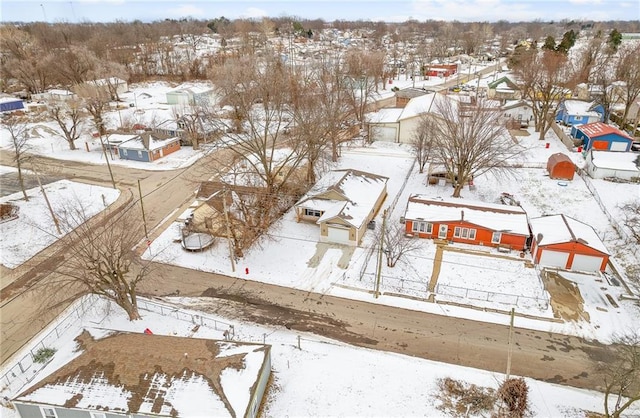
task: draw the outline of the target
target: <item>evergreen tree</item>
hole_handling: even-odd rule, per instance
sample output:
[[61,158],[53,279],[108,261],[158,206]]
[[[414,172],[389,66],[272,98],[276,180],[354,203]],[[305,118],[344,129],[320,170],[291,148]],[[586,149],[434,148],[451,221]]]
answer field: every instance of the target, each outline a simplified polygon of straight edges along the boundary
[[542,49],[549,50],[555,50],[556,46],[556,42],[554,37],[550,35],[545,38],[545,41],[542,47]]
[[556,48],[556,51],[565,54],[567,54],[570,49],[574,46],[577,37],[577,33],[572,29],[564,34],[562,39]]
[[613,51],[617,51],[620,44],[621,44],[622,40],[622,35],[618,30],[614,28],[610,33],[608,38],[607,43],[609,46]]

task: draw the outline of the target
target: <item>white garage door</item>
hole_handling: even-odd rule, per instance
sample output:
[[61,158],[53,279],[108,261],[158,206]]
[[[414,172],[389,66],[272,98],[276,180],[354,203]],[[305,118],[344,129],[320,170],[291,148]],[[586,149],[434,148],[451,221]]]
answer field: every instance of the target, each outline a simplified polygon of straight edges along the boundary
[[628,144],[625,142],[612,142],[610,147],[610,151],[620,151],[624,152],[628,150],[627,149]]
[[375,141],[396,142],[396,127],[373,127],[373,140]]
[[332,242],[349,244],[349,229],[345,228],[328,226],[328,241]]
[[547,250],[542,249],[542,254],[541,254],[539,263],[541,266],[552,267],[556,267],[564,269],[568,260],[569,253]]
[[603,260],[603,257],[583,255],[576,254],[574,257],[571,268],[572,270],[590,272],[599,271]]

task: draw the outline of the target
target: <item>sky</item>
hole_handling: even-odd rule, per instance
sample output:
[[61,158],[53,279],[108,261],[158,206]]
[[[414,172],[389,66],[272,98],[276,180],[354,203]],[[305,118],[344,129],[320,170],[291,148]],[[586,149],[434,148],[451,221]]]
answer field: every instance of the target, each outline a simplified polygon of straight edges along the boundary
[[327,0],[197,0],[193,1],[157,0],[0,0],[0,22],[24,21],[71,22],[106,22],[118,20],[129,21],[135,20],[150,21],[174,18],[210,19],[221,16],[232,19],[289,16],[311,19],[321,18],[327,21],[342,20],[360,20],[400,22],[410,19],[425,20],[492,21],[502,20],[515,21],[582,19],[601,21],[606,20],[640,20],[640,0],[418,0],[349,0],[345,1]]

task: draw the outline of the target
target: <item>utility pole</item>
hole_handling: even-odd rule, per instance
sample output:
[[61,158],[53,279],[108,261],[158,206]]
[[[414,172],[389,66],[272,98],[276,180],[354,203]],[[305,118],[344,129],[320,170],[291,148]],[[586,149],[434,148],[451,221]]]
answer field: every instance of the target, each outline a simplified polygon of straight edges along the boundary
[[113,188],[117,189],[114,178],[113,174],[107,154],[105,145],[103,141],[103,137],[101,133],[99,133],[101,145],[102,145],[103,152],[110,176]]
[[378,255],[377,271],[375,284],[374,297],[378,298],[380,293],[379,291],[381,278],[382,262],[382,257],[383,251],[386,221],[387,210],[385,209],[383,213],[382,223],[379,246]]
[[138,182],[138,188],[142,213],[143,225],[144,229],[145,237],[148,241],[148,232],[147,228],[145,212],[143,204],[143,196],[141,190],[141,183],[139,179],[138,178],[137,184]]
[[58,235],[62,235],[61,228],[60,230],[59,222],[56,217],[49,200],[45,191],[43,187],[38,173],[33,164],[32,165],[32,170],[33,170],[38,182],[41,191],[44,197],[46,203],[51,215],[55,225]]
[[507,361],[506,379],[507,381],[510,377],[511,366],[512,354],[512,342],[513,336],[514,320],[515,310],[513,307],[511,310],[510,325],[508,343],[508,356]]
[[227,208],[226,201],[228,190],[225,188],[223,192],[223,208],[225,219],[226,226],[227,238],[229,249],[230,261],[231,259],[232,272],[235,272],[235,264],[233,246],[231,238],[231,233],[228,213]]

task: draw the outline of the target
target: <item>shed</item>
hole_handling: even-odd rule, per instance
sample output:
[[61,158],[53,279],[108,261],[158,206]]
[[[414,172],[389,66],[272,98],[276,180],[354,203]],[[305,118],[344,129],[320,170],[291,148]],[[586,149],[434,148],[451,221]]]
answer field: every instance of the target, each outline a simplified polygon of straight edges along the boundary
[[596,122],[583,125],[574,125],[571,130],[571,136],[577,139],[582,140],[585,150],[594,149],[604,151],[621,151],[626,152],[630,150],[633,140],[628,134],[613,126],[600,122]]
[[549,157],[547,164],[547,168],[549,175],[551,179],[572,180],[574,176],[575,172],[575,165],[567,155],[562,153],[555,153]]
[[609,254],[605,246],[591,226],[570,217],[561,214],[534,218],[530,220],[533,241],[531,253],[535,264],[542,266],[577,271],[591,272],[604,271],[608,262]]
[[614,178],[632,181],[640,181],[640,154],[631,152],[621,152],[595,151],[592,149],[585,155],[585,168],[590,177],[598,179]]

